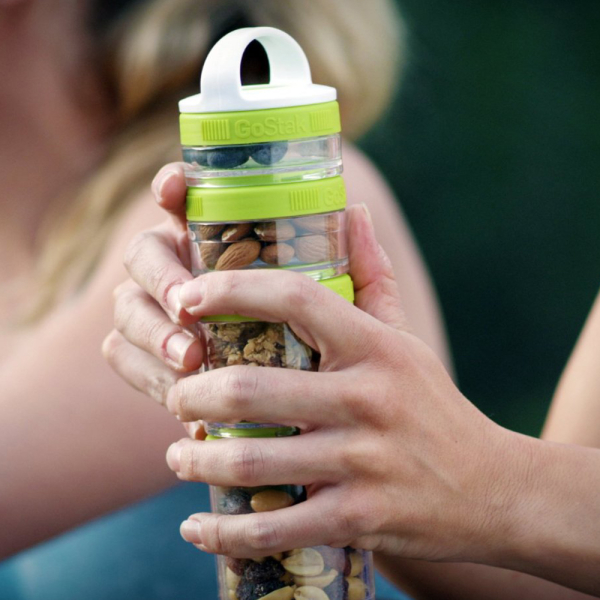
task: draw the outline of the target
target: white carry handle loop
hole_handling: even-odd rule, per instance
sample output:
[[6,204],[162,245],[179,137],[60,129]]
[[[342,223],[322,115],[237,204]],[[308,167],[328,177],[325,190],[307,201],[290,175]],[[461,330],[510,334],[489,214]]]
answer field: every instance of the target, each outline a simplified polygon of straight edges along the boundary
[[263,46],[268,56],[270,68],[270,86],[303,85],[310,85],[312,82],[309,63],[301,47],[292,37],[280,30],[269,27],[255,27],[236,30],[221,38],[211,50],[205,61],[201,77],[201,91],[210,90],[211,100],[225,110],[230,103],[244,103],[240,72],[242,57],[249,44],[254,41],[259,41]]
[[[255,27],[239,29],[228,34],[218,41],[207,56],[201,75],[201,93],[184,99],[179,104],[181,113],[192,113],[201,114],[227,112],[238,112],[289,107],[325,103],[335,101],[337,96],[335,88],[312,83],[308,61],[300,45],[287,33],[271,27]],[[268,56],[270,68],[270,84],[241,86],[241,64],[244,52],[252,41],[259,41],[263,46]]]

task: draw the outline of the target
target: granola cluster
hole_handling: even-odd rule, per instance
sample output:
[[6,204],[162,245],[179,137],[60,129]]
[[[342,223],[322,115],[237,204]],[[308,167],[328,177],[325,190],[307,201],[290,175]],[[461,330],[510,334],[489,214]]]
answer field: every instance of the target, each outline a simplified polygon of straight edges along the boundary
[[287,325],[279,323],[265,323],[244,322],[240,323],[216,323],[207,325],[208,335],[208,352],[210,368],[217,368],[234,365],[250,365],[268,367],[279,367],[303,370],[317,370],[319,355],[296,336]]

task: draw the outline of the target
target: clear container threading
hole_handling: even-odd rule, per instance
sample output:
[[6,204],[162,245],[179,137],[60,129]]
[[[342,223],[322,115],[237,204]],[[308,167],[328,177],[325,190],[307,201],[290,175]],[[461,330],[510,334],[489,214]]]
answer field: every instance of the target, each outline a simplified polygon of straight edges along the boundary
[[318,280],[331,278],[348,272],[348,261],[345,230],[345,211],[282,219],[221,223],[210,223],[188,222],[188,234],[190,241],[193,274],[197,276],[212,271],[263,268],[282,268],[302,272]]
[[288,183],[317,180],[336,176],[342,173],[341,139],[339,134],[295,140],[224,146],[184,146],[182,150],[187,183],[191,187],[232,187],[254,185],[262,185],[266,183]]

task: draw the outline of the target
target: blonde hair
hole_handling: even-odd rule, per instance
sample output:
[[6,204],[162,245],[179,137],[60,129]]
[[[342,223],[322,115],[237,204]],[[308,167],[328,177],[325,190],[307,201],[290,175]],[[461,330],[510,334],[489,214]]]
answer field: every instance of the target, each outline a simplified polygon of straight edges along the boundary
[[377,119],[390,101],[398,76],[402,26],[391,0],[157,0],[136,3],[102,37],[103,66],[108,84],[114,95],[114,108],[117,122],[106,155],[69,203],[70,211],[57,217],[46,227],[47,235],[40,249],[37,274],[38,292],[25,320],[32,322],[44,315],[60,298],[82,287],[93,272],[121,216],[132,200],[148,187],[156,171],[165,163],[180,159],[177,120],[177,99],[197,92],[199,72],[209,47],[223,31],[213,30],[220,20],[222,29],[237,14],[250,24],[280,27],[297,39],[309,58],[314,81],[338,88],[344,136],[353,139],[364,133]]

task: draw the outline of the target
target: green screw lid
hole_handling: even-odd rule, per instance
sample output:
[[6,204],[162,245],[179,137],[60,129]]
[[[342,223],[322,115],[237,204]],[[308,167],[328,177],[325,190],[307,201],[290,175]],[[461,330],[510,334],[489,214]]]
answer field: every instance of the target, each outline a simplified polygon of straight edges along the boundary
[[315,181],[272,185],[259,185],[244,187],[204,188],[188,188],[186,200],[186,213],[188,221],[207,223],[245,221],[284,218],[326,213],[341,210],[346,207],[346,192],[344,182],[340,176]]
[[327,103],[286,108],[202,114],[184,113],[180,114],[180,131],[182,146],[212,146],[260,143],[317,137],[335,134],[341,131],[339,107],[337,101]]

